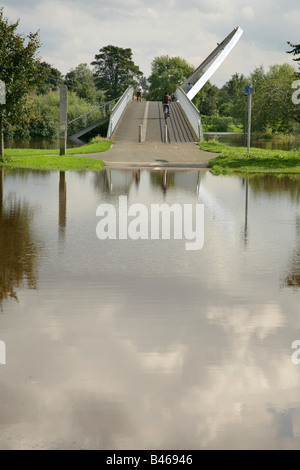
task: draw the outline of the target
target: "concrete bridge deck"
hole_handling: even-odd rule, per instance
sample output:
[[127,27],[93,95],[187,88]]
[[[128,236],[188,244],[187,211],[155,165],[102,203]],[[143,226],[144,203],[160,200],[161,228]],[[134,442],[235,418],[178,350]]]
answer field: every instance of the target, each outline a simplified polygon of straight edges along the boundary
[[196,136],[180,106],[179,103],[170,103],[170,117],[165,120],[163,114],[163,107],[161,102],[141,102],[132,101],[128,106],[121,120],[112,136],[112,140],[116,142],[120,141],[127,142],[139,142],[139,126],[142,125],[142,139],[146,142],[154,142],[159,143],[164,142],[165,125],[167,124],[168,130],[168,143],[173,143],[194,142],[197,140]]

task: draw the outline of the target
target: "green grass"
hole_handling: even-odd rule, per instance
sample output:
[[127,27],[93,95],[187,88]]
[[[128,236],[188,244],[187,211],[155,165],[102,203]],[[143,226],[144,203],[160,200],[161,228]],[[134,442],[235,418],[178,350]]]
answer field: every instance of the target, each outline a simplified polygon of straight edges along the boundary
[[67,149],[67,156],[60,156],[58,149],[51,150],[33,149],[5,149],[5,157],[3,162],[0,161],[0,168],[20,168],[41,169],[65,171],[84,170],[102,170],[104,167],[104,161],[88,157],[75,156],[81,154],[90,154],[103,152],[108,150],[111,146],[112,142],[106,139],[95,138],[90,143],[80,147]]
[[16,168],[23,168],[43,170],[73,171],[86,170],[91,170],[95,171],[104,169],[104,161],[87,157],[65,156],[44,156],[39,155],[33,156],[13,157],[1,164],[0,162],[0,168],[7,168],[11,169]]
[[270,172],[293,173],[300,173],[300,151],[269,150],[257,148],[251,148],[249,156],[247,153],[247,149],[244,147],[230,147],[215,141],[209,141],[205,142],[200,142],[199,145],[202,150],[221,154],[219,156],[210,160],[208,166],[215,174],[224,173],[229,173],[235,171],[247,173],[250,172]]
[[91,142],[81,147],[77,148],[72,148],[67,150],[67,154],[69,155],[80,154],[85,154],[103,152],[109,150],[112,144],[110,140],[102,138],[96,137],[95,138],[91,140]]

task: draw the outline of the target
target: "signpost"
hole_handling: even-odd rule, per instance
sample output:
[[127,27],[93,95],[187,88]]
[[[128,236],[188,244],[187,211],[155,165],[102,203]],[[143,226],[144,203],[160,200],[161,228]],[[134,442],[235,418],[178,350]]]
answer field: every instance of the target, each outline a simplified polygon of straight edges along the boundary
[[60,155],[66,155],[67,139],[67,123],[68,93],[68,89],[66,85],[62,85],[60,89],[60,126],[59,130],[60,150]]
[[[250,86],[245,86],[244,90],[244,94],[247,98],[248,95],[248,122],[247,141],[247,152],[249,156],[250,150],[251,128],[251,113],[252,99],[252,95],[254,91],[254,89],[251,84]],[[245,129],[246,127],[246,122],[245,123]],[[245,120],[246,121],[246,117]]]

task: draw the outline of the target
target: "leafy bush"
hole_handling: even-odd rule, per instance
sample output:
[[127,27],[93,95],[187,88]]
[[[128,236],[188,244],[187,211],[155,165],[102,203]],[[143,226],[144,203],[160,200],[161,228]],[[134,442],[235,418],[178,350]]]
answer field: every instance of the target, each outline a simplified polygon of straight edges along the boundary
[[207,132],[236,132],[241,130],[242,126],[237,126],[235,121],[232,117],[226,116],[221,116],[218,114],[214,114],[210,116],[201,116],[203,126],[203,130]]
[[[31,98],[31,114],[27,123],[23,126],[16,127],[9,130],[8,137],[21,138],[45,138],[54,139],[59,137],[59,120],[60,98],[60,93],[57,91],[42,95],[36,95]],[[81,115],[86,113],[97,107],[98,103],[93,104],[77,96],[76,93],[68,92],[68,122]],[[103,110],[91,114],[85,119],[83,118],[68,125],[68,134],[70,135],[76,132],[85,126],[101,120],[103,116]]]

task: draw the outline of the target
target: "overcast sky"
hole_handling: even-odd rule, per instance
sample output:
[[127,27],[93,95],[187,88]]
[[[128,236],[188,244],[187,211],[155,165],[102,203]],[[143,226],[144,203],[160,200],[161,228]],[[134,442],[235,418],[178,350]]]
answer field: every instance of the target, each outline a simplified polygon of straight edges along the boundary
[[4,8],[4,14],[12,21],[20,19],[19,32],[26,33],[40,31],[42,46],[40,52],[41,58],[65,74],[80,63],[90,63],[101,48],[109,44],[132,49],[134,61],[147,78],[151,72],[151,63],[154,58],[162,55],[179,56],[184,58],[196,68],[206,57],[236,26],[240,26],[244,32],[242,37],[210,81],[221,87],[235,73],[249,74],[255,66],[264,65],[266,69],[272,64],[280,64],[285,62],[295,65],[291,56],[285,53],[289,48],[287,41],[300,44],[300,7],[299,0],[214,0],[32,0],[2,0],[1,4]]

